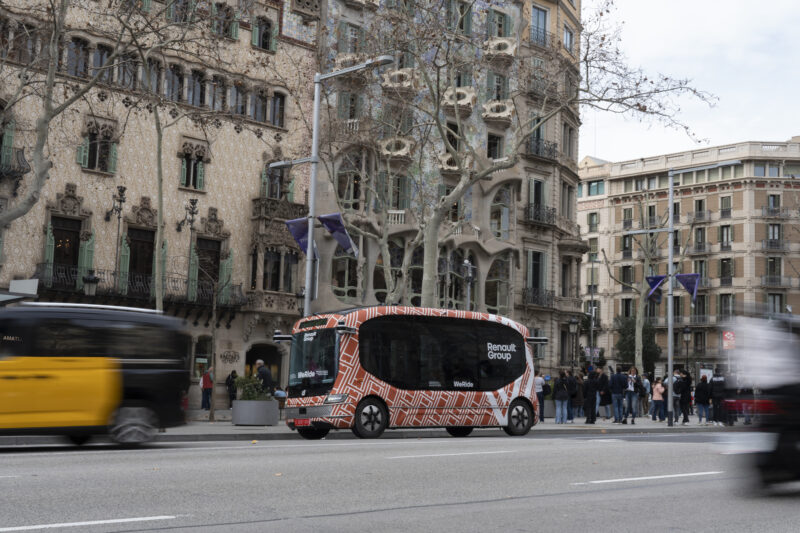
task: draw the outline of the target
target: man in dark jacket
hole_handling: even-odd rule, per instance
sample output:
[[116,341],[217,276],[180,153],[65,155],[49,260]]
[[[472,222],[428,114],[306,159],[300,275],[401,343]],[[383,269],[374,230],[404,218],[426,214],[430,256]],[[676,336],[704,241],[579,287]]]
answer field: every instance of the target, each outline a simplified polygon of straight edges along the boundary
[[596,397],[597,405],[597,414],[599,414],[600,407],[603,407],[604,413],[604,420],[608,420],[611,416],[611,406],[612,400],[609,385],[609,380],[608,375],[605,374],[603,368],[601,367],[597,369],[597,393]]
[[680,388],[680,410],[683,416],[682,425],[687,425],[689,422],[689,408],[691,400],[691,378],[686,370],[681,370],[681,378],[679,382]]
[[621,365],[616,367],[616,373],[610,378],[610,387],[614,412],[614,419],[613,423],[626,423],[624,413],[624,393],[627,387],[628,380],[625,374],[623,374]]
[[726,381],[719,368],[715,368],[710,384],[714,426],[720,426],[724,425],[723,408],[723,404],[726,392]]
[[262,387],[265,392],[272,393],[274,392],[274,383],[272,379],[271,374],[269,370],[265,365],[264,361],[260,359],[256,361],[257,376],[262,381]]
[[699,418],[699,424],[703,425],[703,419],[705,415],[705,425],[709,424],[708,410],[710,399],[710,386],[707,380],[707,376],[703,375],[700,381],[695,388],[695,394],[694,398]]
[[598,391],[598,383],[597,374],[594,372],[590,372],[587,379],[584,380],[583,386],[584,408],[586,415],[586,424],[595,424],[596,418],[596,395]]
[[574,415],[572,402],[576,395],[577,391],[577,382],[571,370],[567,370],[566,373],[567,388],[570,396],[570,400],[567,406],[567,419],[568,423],[573,423]]

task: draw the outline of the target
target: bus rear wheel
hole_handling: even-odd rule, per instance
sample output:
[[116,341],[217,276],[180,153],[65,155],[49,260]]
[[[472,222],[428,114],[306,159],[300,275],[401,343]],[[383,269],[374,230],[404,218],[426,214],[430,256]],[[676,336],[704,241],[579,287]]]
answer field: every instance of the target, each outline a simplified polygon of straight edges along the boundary
[[330,429],[304,428],[297,428],[299,435],[305,439],[310,440],[319,440],[325,437],[329,433]]
[[453,427],[445,427],[446,431],[453,437],[465,437],[469,435],[473,431],[473,427],[463,426],[455,426]]
[[533,414],[529,405],[523,401],[519,400],[515,400],[511,405],[508,412],[508,424],[502,428],[509,436],[525,436],[530,430],[533,423]]
[[367,398],[357,406],[355,414],[355,423],[352,429],[354,434],[360,438],[378,438],[384,431],[388,425],[388,416],[382,403],[374,398]]

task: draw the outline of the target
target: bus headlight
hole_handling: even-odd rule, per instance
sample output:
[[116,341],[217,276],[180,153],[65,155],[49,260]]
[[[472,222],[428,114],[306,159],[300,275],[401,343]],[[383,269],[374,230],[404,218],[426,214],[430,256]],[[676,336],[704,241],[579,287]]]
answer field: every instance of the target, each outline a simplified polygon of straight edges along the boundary
[[348,396],[347,394],[330,394],[325,397],[324,404],[332,404],[341,403],[345,402]]

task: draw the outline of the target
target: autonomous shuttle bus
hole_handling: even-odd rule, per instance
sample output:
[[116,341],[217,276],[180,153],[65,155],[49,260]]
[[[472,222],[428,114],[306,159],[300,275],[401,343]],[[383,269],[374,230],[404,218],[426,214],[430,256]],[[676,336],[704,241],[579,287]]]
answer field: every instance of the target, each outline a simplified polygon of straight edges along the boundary
[[547,342],[543,339],[529,338],[527,328],[507,318],[485,313],[395,306],[365,308],[306,317],[296,323],[290,336],[275,332],[275,340],[291,341],[288,395],[285,413],[288,426],[307,439],[323,438],[332,429],[351,429],[360,438],[378,438],[387,428],[419,428],[444,427],[452,436],[466,436],[476,427],[501,427],[509,436],[525,435],[537,421],[537,402],[533,387],[533,354],[528,342]]

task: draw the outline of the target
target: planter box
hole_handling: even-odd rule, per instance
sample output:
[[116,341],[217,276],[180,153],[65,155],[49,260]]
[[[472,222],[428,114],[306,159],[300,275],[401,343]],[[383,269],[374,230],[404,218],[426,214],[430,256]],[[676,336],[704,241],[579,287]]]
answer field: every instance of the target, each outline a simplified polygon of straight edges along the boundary
[[232,424],[237,425],[268,426],[273,426],[278,424],[279,416],[278,402],[274,400],[266,401],[256,401],[234,400],[233,405]]

